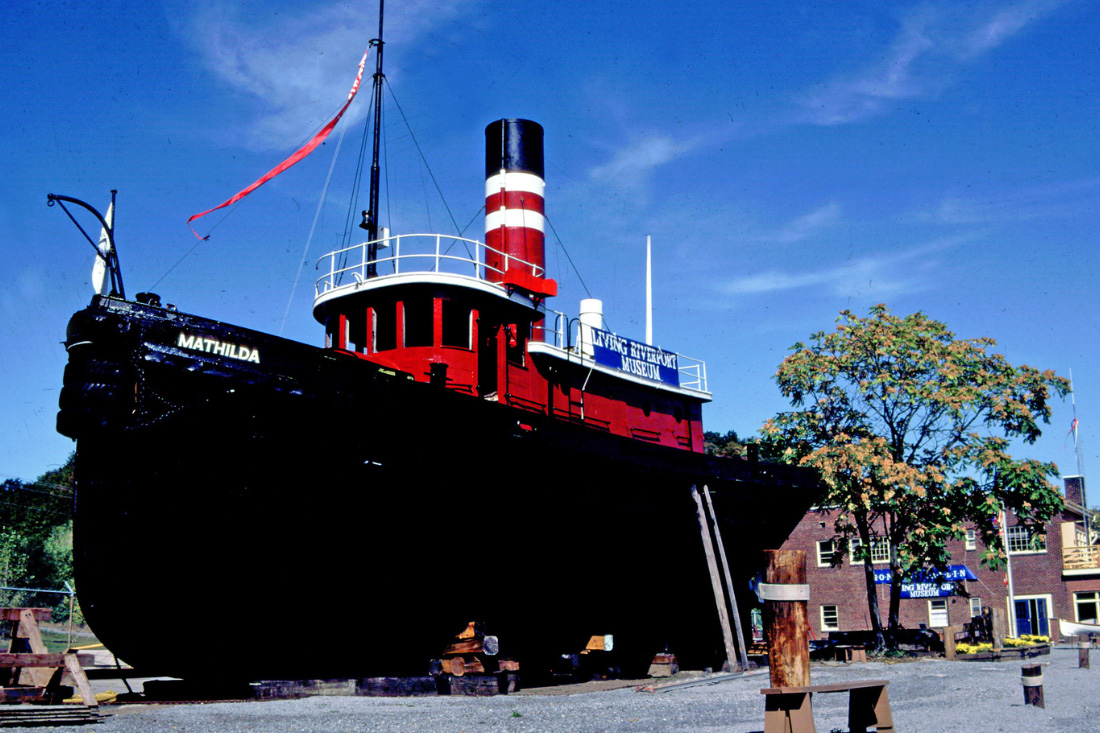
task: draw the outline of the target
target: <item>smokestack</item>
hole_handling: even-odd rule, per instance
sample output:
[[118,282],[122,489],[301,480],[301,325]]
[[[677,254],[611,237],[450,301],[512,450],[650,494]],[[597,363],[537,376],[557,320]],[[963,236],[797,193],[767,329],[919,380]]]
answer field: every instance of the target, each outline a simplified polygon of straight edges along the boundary
[[486,279],[501,283],[505,270],[522,268],[526,276],[541,278],[545,277],[544,243],[545,239],[544,194],[543,128],[536,122],[519,119],[504,119],[492,123],[486,127]]

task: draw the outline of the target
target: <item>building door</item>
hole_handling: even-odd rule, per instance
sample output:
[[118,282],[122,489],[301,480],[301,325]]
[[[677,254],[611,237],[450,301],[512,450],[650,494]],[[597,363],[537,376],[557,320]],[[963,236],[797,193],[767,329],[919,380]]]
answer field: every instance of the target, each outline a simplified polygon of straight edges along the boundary
[[1027,634],[1032,635],[1049,636],[1048,603],[1048,597],[1014,598],[1017,637]]

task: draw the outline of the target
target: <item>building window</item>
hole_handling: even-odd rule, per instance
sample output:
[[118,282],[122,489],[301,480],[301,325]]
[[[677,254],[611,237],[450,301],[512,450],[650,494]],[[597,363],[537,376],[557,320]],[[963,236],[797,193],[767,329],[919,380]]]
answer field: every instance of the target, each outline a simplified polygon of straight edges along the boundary
[[980,598],[973,597],[969,599],[970,613],[971,618],[981,617],[982,613],[982,604]]
[[833,566],[836,554],[836,544],[834,540],[830,539],[816,542],[817,550],[817,567],[829,567]]
[[[877,538],[872,540],[871,547],[871,559],[872,563],[888,563],[890,559],[890,551],[889,540],[882,538]],[[849,540],[850,560],[852,564],[861,563],[862,559],[857,559],[857,550],[861,547],[862,543],[859,538],[853,538]]]
[[966,529],[965,550],[977,550],[976,529]]
[[947,599],[931,599],[928,601],[929,607],[929,627],[934,628],[942,628],[949,625],[948,614],[948,604]]
[[839,631],[839,614],[837,605],[822,605],[820,610],[821,618],[821,630],[824,632],[835,631]]
[[1074,600],[1076,617],[1076,621],[1080,623],[1088,623],[1095,624],[1100,623],[1100,592],[1094,591],[1074,592]]
[[1007,541],[1008,551],[1013,554],[1034,553],[1046,553],[1046,534],[1032,532],[1027,526],[1015,526],[1007,528]]

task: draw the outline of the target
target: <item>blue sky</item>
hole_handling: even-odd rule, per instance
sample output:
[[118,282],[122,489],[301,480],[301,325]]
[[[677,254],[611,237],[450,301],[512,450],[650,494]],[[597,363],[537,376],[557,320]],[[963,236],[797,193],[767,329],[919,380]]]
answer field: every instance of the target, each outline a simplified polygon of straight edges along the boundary
[[[771,377],[792,344],[832,325],[839,311],[884,303],[897,315],[922,310],[963,337],[992,336],[1009,361],[1074,374],[1085,471],[1094,461],[1100,405],[1096,239],[1100,212],[1100,4],[1093,2],[760,3],[392,1],[387,5],[385,68],[391,88],[461,229],[483,204],[483,128],[498,117],[534,118],[546,128],[547,216],[592,295],[603,299],[609,328],[640,340],[644,334],[644,246],[647,233],[654,239],[655,342],[706,362],[714,402],[703,412],[707,429],[750,435],[786,405]],[[117,239],[128,293],[152,289],[183,310],[317,344],[324,335],[311,316],[313,262],[336,245],[344,228],[368,96],[362,93],[325,146],[235,207],[199,220],[200,244],[184,224],[189,216],[216,205],[280,162],[340,108],[377,21],[376,2],[106,2],[51,5],[15,0],[0,11],[3,266],[0,271],[0,478],[32,478],[64,461],[73,445],[54,431],[67,317],[90,301],[91,250],[61,211],[44,205],[49,192],[74,196],[104,208],[118,188]],[[394,231],[455,231],[417,157],[405,122],[387,94],[385,211]],[[1030,455],[1075,473],[1068,399]],[[562,289],[553,307],[573,314],[586,293],[552,232],[546,262]],[[479,217],[466,233],[482,237]]]

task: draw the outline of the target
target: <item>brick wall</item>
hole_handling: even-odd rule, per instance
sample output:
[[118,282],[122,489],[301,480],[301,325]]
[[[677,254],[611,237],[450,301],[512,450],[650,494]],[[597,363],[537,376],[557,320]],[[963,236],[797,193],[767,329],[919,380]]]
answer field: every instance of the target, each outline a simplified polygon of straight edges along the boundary
[[[807,558],[807,580],[810,587],[809,616],[813,638],[825,638],[828,633],[822,625],[822,606],[836,606],[839,631],[870,630],[865,574],[862,562],[853,563],[846,551],[838,566],[818,566],[818,542],[833,540],[836,512],[829,510],[811,510],[803,518],[781,548],[804,550]],[[1075,620],[1073,592],[1100,590],[1100,574],[1087,577],[1063,577],[1061,521],[1073,521],[1074,516],[1059,517],[1046,526],[1046,552],[1012,554],[1012,576],[1016,600],[1046,601],[1048,618]],[[1008,590],[1005,584],[1005,570],[992,571],[980,564],[982,542],[977,538],[975,550],[967,550],[965,540],[949,543],[952,564],[966,565],[979,579],[964,584],[971,597],[979,599],[983,608],[992,606],[1007,609]],[[900,603],[900,621],[903,627],[912,629],[935,624],[930,609],[930,600],[946,602],[948,625],[961,624],[970,620],[970,602],[967,597],[959,595],[938,599],[902,599]],[[889,602],[889,585],[876,585],[883,627],[888,624]],[[1050,622],[1048,632],[1057,635],[1057,622]],[[873,568],[888,569],[888,563],[874,563]],[[1010,516],[1007,525],[1014,526],[1017,520]]]

